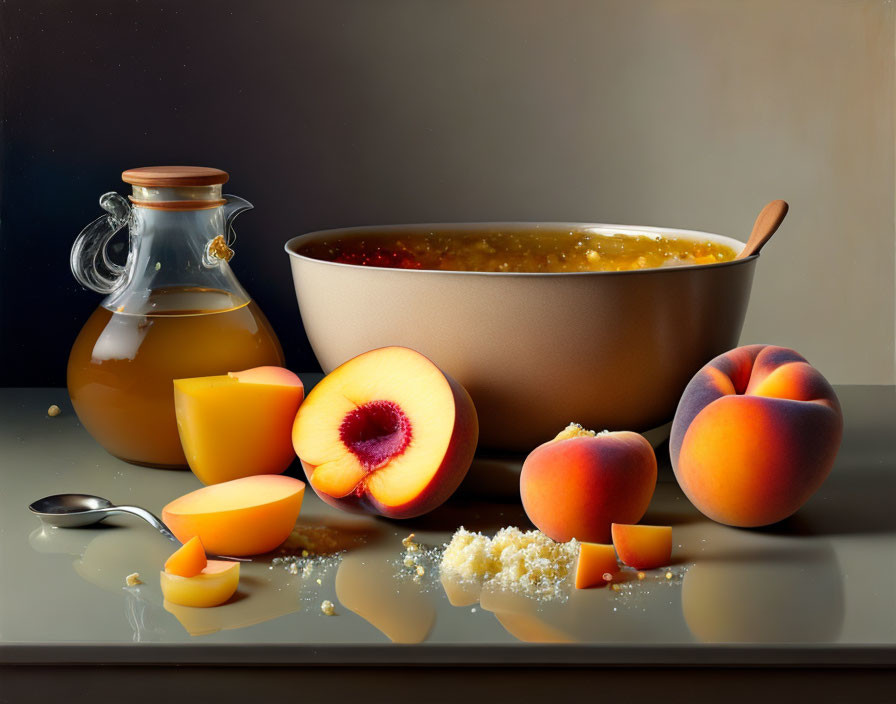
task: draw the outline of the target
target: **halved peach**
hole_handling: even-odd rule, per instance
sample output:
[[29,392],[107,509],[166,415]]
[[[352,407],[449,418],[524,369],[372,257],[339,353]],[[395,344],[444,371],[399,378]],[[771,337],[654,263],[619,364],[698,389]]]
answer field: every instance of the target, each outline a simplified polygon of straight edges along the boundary
[[636,569],[651,569],[668,565],[671,561],[672,543],[672,530],[670,526],[634,525],[613,523],[611,527],[613,543],[620,560],[625,564]]
[[580,546],[580,550],[577,564],[575,580],[575,588],[580,589],[601,586],[607,583],[606,574],[613,575],[619,571],[616,553],[612,545],[582,542]]
[[445,501],[460,484],[471,464],[478,437],[478,418],[468,392],[423,355],[404,347],[386,347],[367,352],[341,365],[314,387],[298,411],[293,429],[293,443],[313,490],[327,503],[346,510],[365,511],[393,518],[410,518],[430,511]]
[[192,577],[200,573],[207,565],[206,553],[198,536],[194,536],[184,544],[167,559],[164,565],[164,569],[167,573],[184,577]]
[[180,379],[173,380],[177,425],[186,458],[191,469],[204,484],[213,484],[252,475],[282,473],[295,459],[291,441],[291,427],[304,395],[304,386],[297,375],[281,367],[265,366],[225,375]]
[[199,574],[189,577],[180,576],[163,571],[160,574],[160,583],[163,596],[169,602],[183,606],[196,607],[213,607],[224,603],[235,593],[239,582],[239,562],[230,561],[210,560],[207,565]]
[[201,488],[172,501],[163,508],[162,519],[181,542],[198,535],[207,551],[221,555],[244,556],[265,553],[279,546],[291,533],[301,508],[305,485],[303,481],[279,475],[259,475],[234,480]]

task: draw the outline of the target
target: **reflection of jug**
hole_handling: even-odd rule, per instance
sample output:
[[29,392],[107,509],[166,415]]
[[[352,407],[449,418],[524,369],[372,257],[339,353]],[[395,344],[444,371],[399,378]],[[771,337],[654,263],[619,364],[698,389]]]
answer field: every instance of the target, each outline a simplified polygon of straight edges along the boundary
[[[220,193],[229,175],[217,169],[197,167],[151,167],[123,172],[123,181],[132,184],[131,204],[117,193],[106,193],[99,201],[107,213],[86,227],[77,238],[71,253],[72,272],[82,285],[108,295],[86,323],[72,347],[68,365],[68,389],[78,418],[91,435],[112,454],[134,464],[182,468],[186,463],[176,428],[172,379],[219,374],[259,366],[284,364],[282,349],[266,318],[241,286],[230,268],[233,218],[252,207],[247,201]],[[111,260],[106,248],[113,236],[126,225],[129,229],[129,245],[126,263],[122,266]]]

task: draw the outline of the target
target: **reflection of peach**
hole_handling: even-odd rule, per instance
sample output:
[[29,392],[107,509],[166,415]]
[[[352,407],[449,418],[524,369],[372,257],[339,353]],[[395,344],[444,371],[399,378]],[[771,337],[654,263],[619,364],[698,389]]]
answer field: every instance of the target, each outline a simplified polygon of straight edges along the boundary
[[543,532],[557,542],[566,542],[573,538],[593,543],[609,543],[611,522],[637,523],[646,511],[656,486],[657,466],[653,448],[642,436],[632,432],[617,432],[594,434],[571,425],[553,440],[541,445],[531,452],[524,462],[520,477],[520,490],[522,502],[529,519]]
[[677,585],[648,579],[644,581],[634,580],[627,595],[610,589],[572,590],[567,600],[560,600],[543,602],[504,590],[483,589],[480,600],[483,609],[494,613],[497,619],[510,634],[524,642],[678,642],[690,638],[679,608],[670,608],[670,601],[678,602],[679,589]]
[[174,615],[186,631],[192,636],[200,636],[224,630],[240,629],[296,612],[300,609],[303,580],[281,569],[270,570],[262,564],[245,563],[236,597],[216,608],[198,608],[181,606],[167,601],[162,602],[165,610]]
[[732,550],[727,556],[699,561],[686,572],[682,587],[682,610],[690,631],[702,642],[760,642],[829,642],[838,639],[842,626],[844,603],[842,580],[833,550],[826,544],[809,546],[804,538],[777,547],[771,540],[749,553]]
[[772,346],[755,345],[738,348],[713,359],[688,383],[677,410],[669,443],[673,469],[684,493],[702,513],[721,523],[743,527],[762,526],[782,520],[796,512],[822,484],[833,464],[842,436],[842,415],[837,397],[826,379],[793,350]]
[[467,391],[422,355],[404,347],[388,347],[367,352],[341,365],[314,387],[294,418],[293,443],[311,485],[322,501],[344,510],[369,512],[393,518],[408,518],[425,514],[443,503],[456,489],[470,467],[478,437],[478,418]]
[[396,580],[395,575],[396,568],[392,562],[394,551],[365,551],[361,553],[350,553],[344,556],[339,566],[335,580],[335,589],[337,597],[342,606],[362,617],[396,643],[419,643],[425,640],[435,622],[437,612],[432,602],[419,585],[409,580]]

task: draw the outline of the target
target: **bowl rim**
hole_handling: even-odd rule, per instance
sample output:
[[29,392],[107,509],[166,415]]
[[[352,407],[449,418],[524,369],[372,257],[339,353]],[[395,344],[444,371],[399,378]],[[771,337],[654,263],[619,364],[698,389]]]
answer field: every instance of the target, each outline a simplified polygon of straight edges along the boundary
[[301,254],[295,250],[303,242],[326,237],[349,235],[353,236],[384,230],[460,229],[465,230],[500,227],[531,229],[537,230],[541,228],[607,230],[614,234],[660,236],[664,234],[672,234],[694,239],[705,239],[731,247],[738,255],[746,245],[743,241],[724,235],[702,231],[665,227],[565,221],[492,221],[470,222],[452,222],[410,223],[354,226],[316,230],[289,239],[284,245],[284,250],[293,258],[330,266],[369,271],[381,271],[434,274],[517,277],[547,277],[645,275],[664,272],[689,271],[699,269],[708,270],[754,262],[759,257],[758,253],[745,258],[707,264],[696,264],[617,271],[541,272],[507,272],[401,268],[369,266],[324,260]]

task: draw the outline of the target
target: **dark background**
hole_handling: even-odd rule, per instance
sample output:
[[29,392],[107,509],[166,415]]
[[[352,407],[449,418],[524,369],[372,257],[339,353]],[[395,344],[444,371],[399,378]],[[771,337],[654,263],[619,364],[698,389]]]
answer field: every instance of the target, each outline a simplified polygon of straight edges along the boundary
[[[63,385],[67,355],[74,337],[101,297],[76,285],[68,267],[69,246],[81,228],[101,213],[96,200],[105,191],[129,192],[118,176],[127,167],[161,164],[190,164],[222,167],[232,175],[224,190],[250,200],[257,208],[239,219],[234,268],[241,282],[268,315],[285,348],[288,366],[298,370],[319,369],[301,328],[283,242],[298,233],[327,227],[390,222],[575,217],[569,210],[531,207],[532,184],[519,177],[533,151],[551,134],[531,115],[539,99],[516,91],[506,79],[511,72],[546,83],[551,75],[529,76],[530,66],[513,66],[498,44],[512,22],[521,42],[533,37],[533,68],[555,41],[539,37],[538,13],[496,2],[479,13],[480,25],[448,3],[147,1],[59,2],[20,0],[0,4],[3,38],[3,133],[0,259],[0,385]],[[513,190],[508,198],[492,199],[482,185],[484,172],[507,173]],[[522,133],[493,124],[518,119],[520,111],[531,114]],[[557,178],[544,170],[534,179],[550,186]],[[487,164],[473,165],[483,148],[491,153]],[[452,66],[463,51],[465,66]]]
[[299,321],[284,242],[299,233],[327,227],[421,221],[550,220],[613,222],[680,227],[745,237],[761,206],[776,197],[790,201],[788,220],[761,256],[742,340],[795,347],[836,383],[892,383],[894,371],[893,104],[893,7],[887,3],[825,0],[294,0],[0,0],[0,386],[63,386],[69,346],[101,296],[79,288],[68,269],[69,249],[80,228],[101,214],[96,199],[109,190],[127,193],[119,173],[130,167],[165,164],[208,165],[231,172],[226,191],[249,199],[257,208],[238,218],[234,270],[275,326],[293,370],[318,369]]

